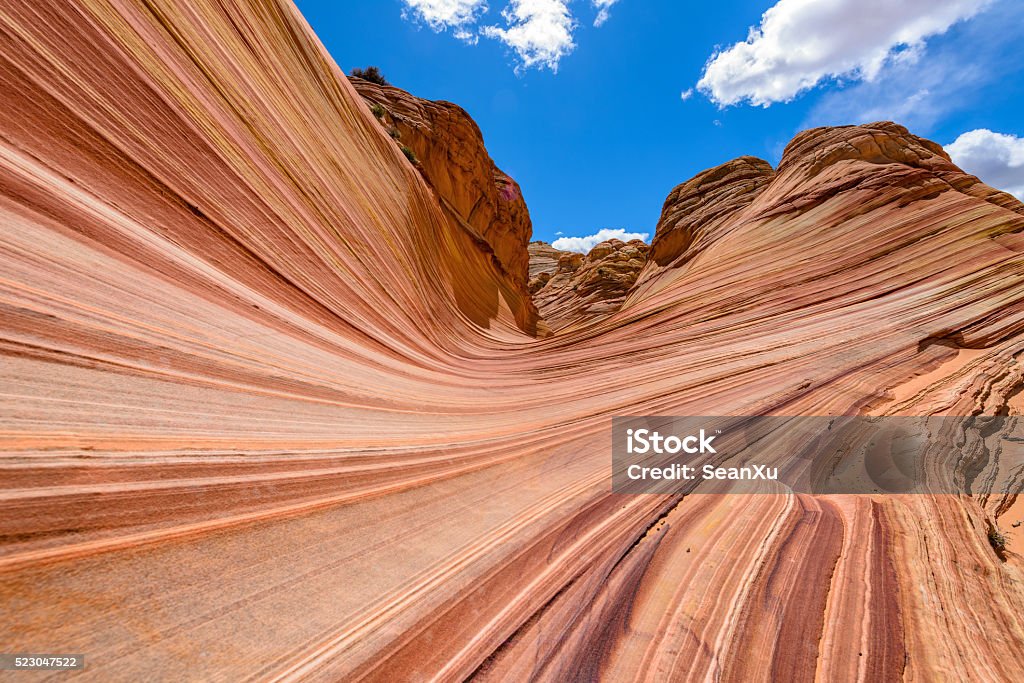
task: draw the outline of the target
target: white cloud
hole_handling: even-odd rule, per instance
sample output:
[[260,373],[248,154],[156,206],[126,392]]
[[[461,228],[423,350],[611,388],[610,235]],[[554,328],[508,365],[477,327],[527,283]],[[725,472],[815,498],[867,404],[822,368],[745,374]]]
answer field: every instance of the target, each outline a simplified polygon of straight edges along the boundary
[[925,134],[948,110],[957,106],[958,101],[949,99],[950,92],[972,89],[972,80],[976,75],[975,70],[963,63],[960,68],[943,60],[920,67],[894,69],[875,82],[858,84],[848,89],[827,94],[812,108],[802,128],[823,125],[837,125],[858,124],[886,120],[896,121],[921,134]]
[[562,231],[557,231],[555,234],[558,236],[560,236],[564,235],[564,232]]
[[692,96],[694,92],[693,88],[689,88],[681,92],[681,101],[685,101],[689,100]]
[[1024,3],[996,2],[991,9],[953,29],[940,39],[932,41],[918,59],[905,59],[888,65],[873,82],[865,81],[826,91],[812,107],[800,128],[891,120],[901,123],[920,135],[930,135],[937,124],[953,112],[973,109],[993,96],[989,89],[996,87],[995,96],[1004,90],[1003,84],[1017,82],[1024,74],[1024,62],[1014,58],[1024,35]]
[[967,172],[977,176],[988,185],[1009,192],[1024,202],[1024,138],[995,132],[985,129],[976,129],[962,134],[952,143],[944,147],[955,163]]
[[553,241],[552,246],[558,250],[572,251],[586,254],[595,246],[601,242],[614,238],[626,242],[634,239],[647,240],[649,233],[636,233],[628,232],[624,229],[612,229],[604,228],[594,234],[582,237],[562,237]]
[[[465,27],[475,22],[480,14],[487,12],[488,8],[485,0],[402,0],[407,8],[417,17],[425,22],[435,31],[440,31],[450,27],[457,28],[456,37],[471,36]],[[403,17],[408,17],[407,12],[403,10]]]
[[599,10],[593,24],[596,28],[602,26],[610,17],[610,8],[619,1],[617,0],[592,0],[593,6]]
[[[422,21],[438,32],[451,28],[453,37],[469,44],[477,44],[481,35],[501,41],[515,52],[520,62],[516,69],[547,68],[556,73],[560,60],[575,50],[574,34],[578,25],[569,7],[571,0],[509,0],[501,13],[505,23],[504,27],[495,25],[480,26],[482,17],[489,11],[487,0],[403,0],[402,18]],[[598,11],[593,26],[601,26],[610,18],[610,9],[620,0],[591,0],[591,5]]]
[[912,63],[921,57],[925,38],[946,32],[953,24],[973,16],[989,4],[991,0],[829,0],[781,0],[764,13],[759,27],[751,28],[747,39],[711,56],[696,87],[721,107],[744,102],[763,106],[791,100],[800,93],[829,78],[874,81],[887,64]]
[[463,27],[456,27],[453,31],[453,35],[456,39],[461,40],[469,44],[473,45],[477,44],[479,40],[479,36],[468,29]]
[[483,35],[500,40],[514,50],[522,62],[520,68],[546,67],[556,72],[560,60],[574,50],[573,33],[577,25],[568,9],[566,0],[512,0],[502,13],[508,27],[486,26],[480,30]]

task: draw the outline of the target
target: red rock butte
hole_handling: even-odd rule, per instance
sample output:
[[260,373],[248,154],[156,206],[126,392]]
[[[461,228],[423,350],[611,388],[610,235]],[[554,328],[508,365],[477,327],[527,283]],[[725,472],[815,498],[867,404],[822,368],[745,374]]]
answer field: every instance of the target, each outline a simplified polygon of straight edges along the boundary
[[559,324],[540,323],[528,290],[529,216],[515,186],[489,161],[473,121],[459,108],[380,88],[381,117],[347,80],[290,2],[72,0],[8,3],[0,10],[0,341],[3,405],[0,421],[0,592],[4,652],[85,653],[84,681],[514,680],[1019,680],[1024,651],[1024,570],[1019,548],[996,554],[986,534],[1023,515],[1012,488],[942,496],[765,495],[625,496],[610,494],[610,417],[617,415],[1019,415],[1024,384],[1024,204],[962,172],[939,147],[892,123],[808,130],[790,144],[777,168],[749,156],[702,173],[670,193],[649,254],[601,252],[618,265],[543,299]]

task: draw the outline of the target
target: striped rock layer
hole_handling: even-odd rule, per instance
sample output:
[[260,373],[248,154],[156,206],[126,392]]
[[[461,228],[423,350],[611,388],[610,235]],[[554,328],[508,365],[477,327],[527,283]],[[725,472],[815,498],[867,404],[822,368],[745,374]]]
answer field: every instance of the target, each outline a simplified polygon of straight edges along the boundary
[[645,268],[618,311],[542,340],[524,333],[516,319],[521,292],[477,238],[454,225],[431,188],[341,73],[293,6],[285,2],[70,0],[5,4],[0,10],[0,469],[0,637],[7,652],[85,652],[82,680],[733,680],[1014,680],[1024,653],[1024,576],[1019,549],[997,556],[985,534],[1021,514],[1015,498],[988,485],[968,495],[886,497],[783,495],[616,496],[609,492],[611,415],[1020,414],[1024,341],[1024,206],[958,170],[939,148],[892,124],[809,130],[791,142],[778,169],[742,159],[675,190]]
[[493,252],[497,267],[517,289],[518,318],[528,333],[536,331],[536,315],[527,292],[529,256],[527,246],[532,230],[532,223],[518,183],[498,168],[488,154],[479,127],[464,109],[450,102],[424,100],[393,86],[384,86],[358,78],[350,78],[351,82],[400,149],[404,148],[436,194],[437,200],[452,223],[453,231],[464,230],[474,237],[485,252]]
[[[529,287],[540,314],[550,330],[560,332],[572,325],[580,326],[617,311],[643,271],[650,247],[639,239],[626,243],[614,238],[595,245],[587,255],[573,252],[560,252],[553,271],[543,271],[530,281]],[[531,243],[531,268],[542,265],[549,258],[550,246],[546,250]]]
[[565,255],[573,253],[557,249],[544,241],[531,241],[528,246],[529,265],[528,269],[531,289],[535,284],[535,279],[544,274],[551,276],[557,272],[561,258]]

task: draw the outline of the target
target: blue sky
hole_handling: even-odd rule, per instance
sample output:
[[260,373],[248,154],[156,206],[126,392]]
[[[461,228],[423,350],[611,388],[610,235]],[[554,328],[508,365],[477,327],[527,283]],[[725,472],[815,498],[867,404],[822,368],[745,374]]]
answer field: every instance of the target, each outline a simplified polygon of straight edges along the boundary
[[675,186],[703,170],[747,153],[777,163],[787,140],[809,126],[894,119],[919,134],[948,146],[957,162],[990,183],[1024,197],[1024,61],[1018,56],[1024,32],[1024,4],[1016,0],[821,0],[780,0],[702,3],[661,0],[378,0],[372,2],[297,0],[300,9],[343,70],[377,64],[392,83],[421,97],[457,102],[474,117],[497,164],[520,183],[533,218],[535,240],[590,236],[605,228],[652,235],[666,194]]

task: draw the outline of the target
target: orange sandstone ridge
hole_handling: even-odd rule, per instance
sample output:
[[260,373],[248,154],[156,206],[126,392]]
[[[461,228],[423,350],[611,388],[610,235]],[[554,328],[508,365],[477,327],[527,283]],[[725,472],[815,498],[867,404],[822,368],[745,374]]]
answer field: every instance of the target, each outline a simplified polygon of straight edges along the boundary
[[528,277],[528,255],[526,249],[532,230],[529,213],[518,184],[498,168],[487,153],[481,132],[471,117],[460,107],[449,102],[423,100],[393,86],[383,86],[358,78],[352,78],[351,82],[396,143],[410,150],[415,163],[436,192],[440,205],[455,225],[477,237],[485,251],[492,249],[500,265],[520,291],[527,306],[530,298],[524,294]]
[[983,464],[971,495],[861,496],[772,495],[619,496],[609,493],[610,418],[615,415],[1020,415],[1024,382],[1024,205],[955,168],[939,147],[889,123],[805,131],[790,144],[777,170],[748,157],[699,175],[670,194],[646,263],[614,309],[538,340],[527,299],[525,235],[467,215],[442,184],[444,144],[427,131],[401,133],[423,165],[414,167],[289,3],[74,1],[10,4],[0,15],[0,131],[2,423],[0,427],[0,596],[6,617],[0,628],[7,652],[85,652],[85,680],[707,680],[1014,680],[1024,653],[1024,570],[1017,550],[999,557],[985,535],[1020,511],[996,452]]
[[534,242],[529,245],[531,270],[537,270],[537,275],[530,282],[529,286],[541,316],[552,331],[560,331],[572,324],[584,324],[619,310],[625,296],[631,289],[645,265],[650,247],[639,239],[625,243],[617,239],[610,239],[594,246],[588,254],[558,251],[543,243]]

